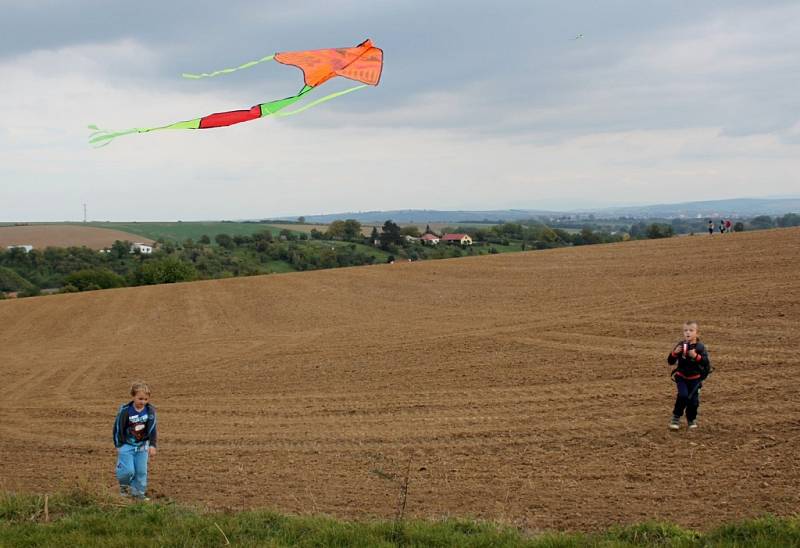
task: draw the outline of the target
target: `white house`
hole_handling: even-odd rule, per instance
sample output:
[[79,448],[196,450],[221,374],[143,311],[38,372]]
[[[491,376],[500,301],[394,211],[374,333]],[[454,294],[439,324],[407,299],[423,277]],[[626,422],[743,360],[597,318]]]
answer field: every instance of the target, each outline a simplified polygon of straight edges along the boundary
[[436,245],[440,242],[440,238],[434,234],[430,233],[425,233],[420,239],[423,244],[430,245]]
[[141,243],[133,243],[130,249],[130,253],[150,254],[153,252],[153,246],[149,244]]
[[28,253],[34,249],[34,245],[25,244],[21,244],[23,245],[13,245],[7,246],[8,251],[9,250],[16,249],[22,249],[27,253]]
[[473,242],[470,236],[466,234],[444,234],[442,239],[445,243],[454,244],[459,244],[463,246],[472,245]]

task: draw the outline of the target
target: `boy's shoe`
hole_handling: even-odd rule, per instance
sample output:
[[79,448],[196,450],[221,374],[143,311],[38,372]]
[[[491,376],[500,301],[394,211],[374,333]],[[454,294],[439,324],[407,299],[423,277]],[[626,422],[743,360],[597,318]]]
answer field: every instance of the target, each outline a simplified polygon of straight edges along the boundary
[[688,426],[689,429],[697,429],[698,427],[697,419],[692,421],[689,421]]
[[673,416],[670,422],[669,427],[670,430],[679,430],[680,428],[680,417],[674,416]]
[[150,501],[150,498],[144,495],[138,495],[140,496],[135,496],[134,499],[139,502],[146,502]]
[[120,495],[123,497],[130,497],[131,495],[130,491],[130,487],[125,485],[120,485]]

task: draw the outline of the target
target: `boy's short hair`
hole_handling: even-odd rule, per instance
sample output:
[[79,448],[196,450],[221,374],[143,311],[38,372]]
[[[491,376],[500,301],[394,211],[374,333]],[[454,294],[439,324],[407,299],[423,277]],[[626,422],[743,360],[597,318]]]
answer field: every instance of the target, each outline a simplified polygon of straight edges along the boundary
[[697,321],[691,319],[684,322],[684,324],[685,326],[692,325],[699,328],[699,325]]
[[135,396],[137,392],[145,392],[148,396],[151,394],[151,390],[150,385],[143,381],[134,381],[131,385],[130,392],[131,396]]

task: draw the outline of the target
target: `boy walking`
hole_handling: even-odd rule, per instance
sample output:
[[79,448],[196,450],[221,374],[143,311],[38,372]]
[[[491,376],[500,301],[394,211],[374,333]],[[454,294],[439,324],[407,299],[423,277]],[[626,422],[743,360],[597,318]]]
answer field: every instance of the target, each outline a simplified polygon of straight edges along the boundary
[[710,372],[710,363],[708,353],[704,345],[698,338],[698,325],[695,320],[686,321],[683,327],[683,340],[676,345],[667,357],[668,365],[677,365],[671,375],[677,386],[677,395],[669,428],[673,430],[680,430],[680,420],[685,410],[689,429],[697,429],[697,414],[700,401],[700,391],[703,381]]
[[114,443],[118,450],[118,457],[116,469],[116,476],[119,482],[122,496],[132,496],[140,500],[146,500],[147,472],[148,458],[156,455],[157,435],[156,410],[149,402],[151,391],[149,385],[143,382],[136,382],[132,384],[130,392],[133,400],[121,406],[115,420],[113,432]]

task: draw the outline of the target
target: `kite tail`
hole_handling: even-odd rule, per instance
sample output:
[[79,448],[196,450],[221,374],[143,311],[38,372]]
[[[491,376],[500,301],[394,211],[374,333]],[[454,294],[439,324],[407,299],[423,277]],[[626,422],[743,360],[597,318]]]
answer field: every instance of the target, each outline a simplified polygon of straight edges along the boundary
[[368,87],[367,85],[360,85],[333,93],[315,100],[295,110],[286,112],[278,112],[273,115],[280,117],[295,115],[320,104],[349,93]]
[[274,54],[272,55],[266,56],[258,60],[245,63],[236,67],[217,70],[210,73],[203,73],[197,74],[187,73],[183,73],[182,76],[189,79],[199,79],[213,77],[223,74],[227,74],[252,67],[256,65],[274,59]]
[[107,146],[115,139],[125,135],[172,129],[205,129],[228,126],[252,120],[269,116],[283,117],[298,114],[313,107],[349,93],[368,87],[364,85],[358,85],[317,99],[293,111],[283,112],[283,109],[297,102],[314,88],[310,86],[304,86],[296,95],[281,99],[259,104],[248,109],[216,113],[199,118],[156,127],[140,127],[117,131],[100,129],[95,124],[87,127],[93,131],[89,137],[89,143],[96,148]]
[[124,130],[116,131],[100,129],[94,124],[88,126],[89,129],[95,130],[89,137],[89,144],[97,148],[107,146],[113,140],[119,137],[135,133],[145,133],[155,131],[170,129],[199,129],[201,118],[197,118],[192,120],[178,122],[164,126],[131,128]]

